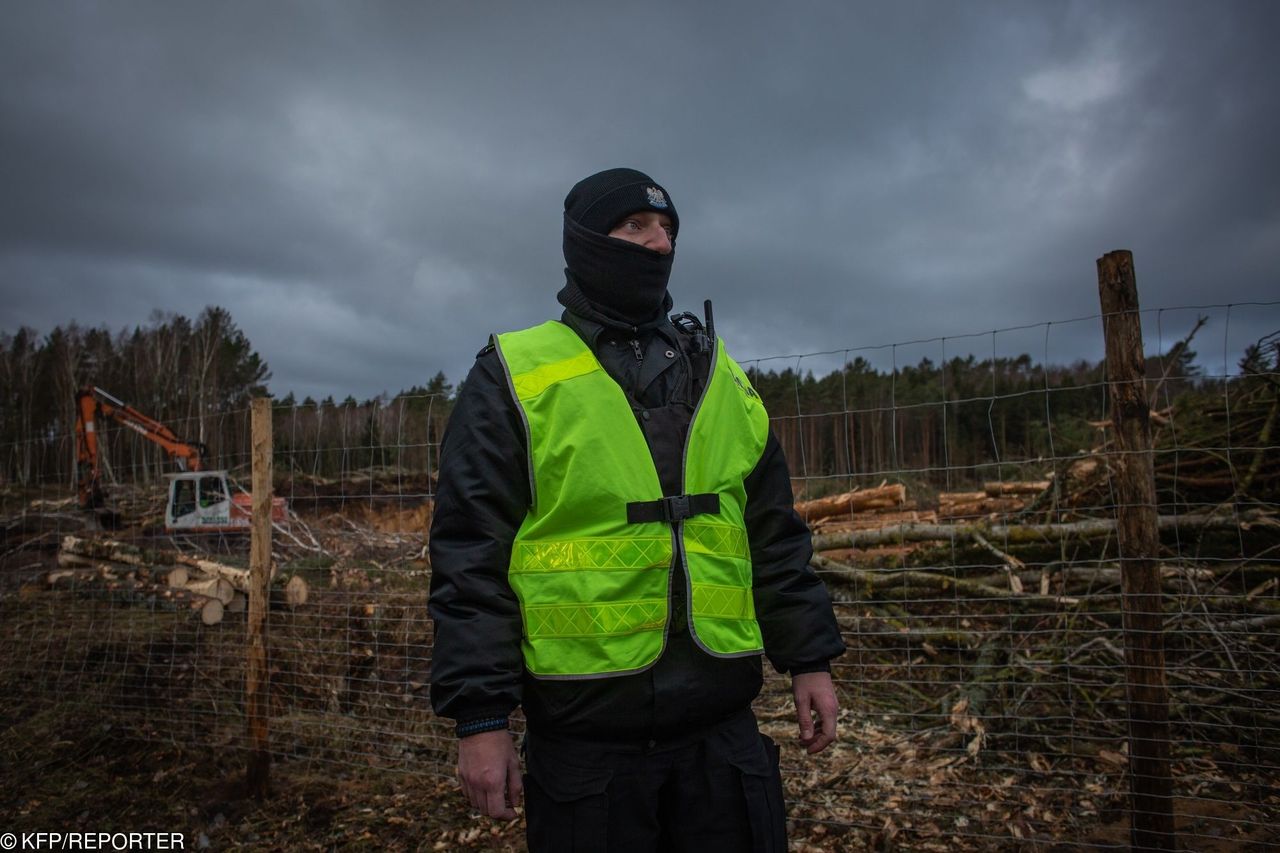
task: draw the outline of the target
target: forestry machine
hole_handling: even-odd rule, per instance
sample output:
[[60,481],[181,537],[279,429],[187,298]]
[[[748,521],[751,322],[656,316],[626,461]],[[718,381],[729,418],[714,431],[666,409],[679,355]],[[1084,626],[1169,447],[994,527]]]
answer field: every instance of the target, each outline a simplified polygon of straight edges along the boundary
[[[86,386],[78,392],[76,429],[79,501],[82,508],[92,510],[103,506],[104,501],[100,483],[100,451],[97,432],[98,416],[109,417],[163,448],[175,461],[182,473],[169,475],[168,495],[165,510],[165,528],[170,531],[197,532],[247,531],[250,525],[252,498],[249,494],[231,492],[225,470],[204,471],[203,462],[208,450],[202,443],[182,441],[169,428],[95,386]],[[285,517],[285,500],[273,497],[271,515],[273,521],[283,521]]]

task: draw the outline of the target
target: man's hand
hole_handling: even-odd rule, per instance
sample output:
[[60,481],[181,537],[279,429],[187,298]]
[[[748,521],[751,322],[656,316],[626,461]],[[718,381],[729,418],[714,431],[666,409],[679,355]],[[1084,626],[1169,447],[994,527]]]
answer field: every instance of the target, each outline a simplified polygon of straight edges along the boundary
[[457,774],[463,790],[473,807],[489,817],[511,820],[517,817],[513,807],[519,803],[523,790],[520,766],[511,735],[505,730],[479,733],[462,738],[459,743],[459,754]]
[[[800,743],[805,746],[809,754],[819,753],[831,744],[836,738],[838,704],[830,674],[826,672],[811,672],[793,676],[793,691],[798,715]],[[813,715],[818,717],[820,728],[815,731]]]

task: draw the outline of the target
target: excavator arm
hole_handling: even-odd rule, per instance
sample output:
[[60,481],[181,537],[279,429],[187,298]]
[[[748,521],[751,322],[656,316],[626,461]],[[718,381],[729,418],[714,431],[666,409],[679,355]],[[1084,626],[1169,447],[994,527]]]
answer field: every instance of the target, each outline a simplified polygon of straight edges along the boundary
[[87,386],[78,391],[76,431],[78,474],[78,493],[81,506],[85,508],[97,508],[103,503],[100,481],[101,461],[97,430],[98,417],[109,417],[163,448],[182,471],[200,471],[208,451],[204,444],[181,440],[165,425],[147,416],[96,386]]

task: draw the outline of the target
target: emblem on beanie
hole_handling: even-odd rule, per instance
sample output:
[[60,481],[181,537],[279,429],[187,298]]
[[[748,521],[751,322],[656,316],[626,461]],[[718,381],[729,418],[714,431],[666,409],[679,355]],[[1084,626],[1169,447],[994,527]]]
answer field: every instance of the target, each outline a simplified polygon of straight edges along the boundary
[[662,190],[652,186],[645,189],[648,202],[652,207],[659,209],[667,209],[669,205]]

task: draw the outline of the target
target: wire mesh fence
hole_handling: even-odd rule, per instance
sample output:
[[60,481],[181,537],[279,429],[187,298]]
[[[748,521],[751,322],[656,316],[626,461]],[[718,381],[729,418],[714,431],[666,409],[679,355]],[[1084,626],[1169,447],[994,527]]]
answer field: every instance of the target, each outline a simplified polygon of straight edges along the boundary
[[[830,590],[849,651],[833,665],[843,721],[838,743],[815,759],[795,745],[795,716],[787,680],[770,671],[755,708],[763,729],[781,744],[793,843],[805,849],[984,849],[1044,844],[1123,847],[1129,844],[1131,722],[1122,577],[1128,569],[1118,546],[1118,456],[1099,315],[958,337],[744,362],[791,463],[797,507],[815,532],[815,567]],[[1246,306],[1201,306],[1144,312],[1149,353],[1145,394],[1153,435],[1160,594],[1174,819],[1185,847],[1280,842],[1280,445],[1277,441],[1280,338],[1256,331],[1280,328],[1280,303]],[[106,719],[128,720],[134,736],[235,752],[245,747],[245,533],[165,529],[166,458],[129,428],[102,427],[100,436],[110,467],[105,506],[92,515],[77,509],[74,433],[65,425],[6,445],[0,580],[0,688],[8,698],[8,725],[62,703],[82,704]],[[275,489],[290,511],[274,528],[269,624],[271,750],[279,765],[453,776],[453,724],[432,716],[427,699],[433,637],[425,606],[430,572],[426,542],[449,395],[430,393],[365,403],[277,405],[273,412]],[[207,478],[222,470],[248,487],[249,411],[168,423],[178,435],[200,433],[213,452]]]

